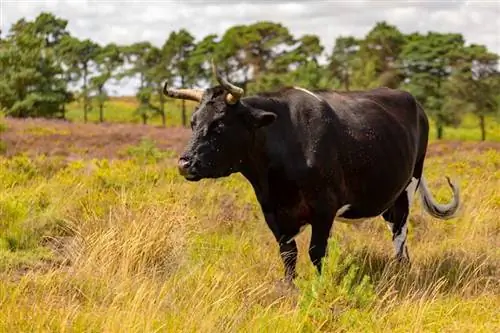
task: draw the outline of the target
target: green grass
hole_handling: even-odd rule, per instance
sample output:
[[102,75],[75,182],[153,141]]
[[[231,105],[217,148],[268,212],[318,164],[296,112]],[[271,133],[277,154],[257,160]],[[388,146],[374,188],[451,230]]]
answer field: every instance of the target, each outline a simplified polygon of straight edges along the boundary
[[[105,103],[104,112],[104,119],[106,122],[129,123],[141,124],[143,120],[136,112],[136,109],[138,105],[136,99],[132,97],[116,97]],[[181,109],[181,100],[167,100],[165,104],[167,126],[178,126],[182,124]],[[83,109],[82,103],[74,102],[67,105],[67,119],[78,122],[84,122]],[[88,113],[88,122],[99,122],[99,113],[98,109],[95,105],[93,110]],[[150,118],[147,121],[148,124],[155,125],[162,125],[161,118],[159,115],[151,114]],[[187,119],[189,125],[189,117],[194,107],[194,103],[190,101],[186,101]]]
[[500,299],[499,263],[500,223],[500,153],[494,150],[476,154],[456,152],[427,161],[425,173],[437,200],[446,201],[451,197],[443,175],[459,179],[464,203],[460,217],[447,221],[438,221],[423,213],[420,202],[416,199],[410,219],[409,247],[413,262],[411,267],[401,267],[394,263],[391,237],[381,218],[358,226],[336,224],[323,276],[317,277],[307,255],[309,228],[299,238],[298,293],[284,292],[277,284],[283,273],[276,244],[264,222],[250,185],[239,175],[196,183],[185,182],[163,153],[145,142],[129,151],[130,160],[85,160],[66,163],[52,158],[0,157],[0,309],[0,332],[46,331],[99,332],[241,332],[388,332],[498,332]]
[[[479,125],[479,119],[472,114],[466,114],[463,118],[459,126],[455,127],[446,126],[444,129],[444,139],[468,141],[477,141],[481,140],[481,131]],[[491,141],[500,142],[500,122],[498,121],[498,117],[490,117],[492,116],[486,118],[486,140]],[[434,141],[437,139],[435,122],[431,119],[430,124],[430,139]]]

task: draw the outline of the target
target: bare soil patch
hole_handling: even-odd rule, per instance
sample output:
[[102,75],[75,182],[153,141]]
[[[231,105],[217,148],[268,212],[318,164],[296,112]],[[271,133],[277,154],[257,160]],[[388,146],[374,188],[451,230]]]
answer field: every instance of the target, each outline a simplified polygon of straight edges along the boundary
[[83,124],[57,120],[31,119],[22,120],[16,119],[6,119],[7,130],[1,134],[0,138],[4,145],[4,154],[8,156],[24,153],[30,156],[42,155],[67,157],[68,159],[87,158],[124,158],[126,149],[131,146],[138,145],[144,138],[154,141],[157,147],[162,150],[171,150],[179,152],[189,137],[191,129],[181,128],[165,128],[147,125],[127,124]]
[[471,141],[449,140],[443,140],[441,141],[435,141],[429,144],[427,156],[441,156],[445,155],[459,151],[472,152],[478,152],[478,153],[492,149],[495,150],[500,150],[500,142],[486,141],[483,142],[479,141]]
[[[170,150],[176,153],[180,153],[187,142],[191,133],[191,129],[182,127],[170,128],[164,128],[150,125],[128,124],[92,124],[74,123],[58,120],[34,119],[14,119],[6,118],[5,122],[7,126],[7,130],[1,134],[0,138],[4,145],[4,155],[11,156],[22,153],[31,156],[41,155],[65,157],[69,159],[88,158],[99,158],[118,159],[126,157],[125,150],[131,146],[138,145],[144,138],[154,141],[157,147],[162,150]],[[489,149],[500,150],[500,142],[473,142],[444,140],[439,142],[434,142],[429,145],[428,156],[441,156],[458,150],[462,151],[481,152]]]

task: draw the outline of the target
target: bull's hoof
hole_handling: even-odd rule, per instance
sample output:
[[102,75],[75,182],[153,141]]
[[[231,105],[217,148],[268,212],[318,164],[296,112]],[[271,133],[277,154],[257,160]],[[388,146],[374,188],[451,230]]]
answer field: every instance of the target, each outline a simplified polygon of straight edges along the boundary
[[279,294],[286,295],[291,295],[298,294],[299,290],[295,284],[291,281],[287,279],[282,279],[278,281],[277,281],[275,285],[275,289]]
[[409,257],[407,256],[395,256],[394,260],[398,266],[403,267],[408,267],[408,268],[412,266],[412,263]]

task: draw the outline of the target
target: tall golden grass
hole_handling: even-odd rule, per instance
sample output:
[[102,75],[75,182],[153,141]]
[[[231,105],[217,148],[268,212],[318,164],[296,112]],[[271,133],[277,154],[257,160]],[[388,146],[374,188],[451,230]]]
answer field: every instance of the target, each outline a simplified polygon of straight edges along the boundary
[[[167,162],[134,160],[122,161],[78,161],[63,165],[44,159],[13,158],[0,160],[0,208],[4,233],[1,249],[0,326],[2,332],[377,332],[500,332],[500,276],[500,151],[474,154],[457,152],[427,160],[425,172],[433,193],[439,201],[447,201],[451,195],[444,179],[445,174],[460,181],[463,204],[460,216],[448,221],[437,220],[425,214],[417,198],[412,208],[408,243],[412,262],[411,267],[394,263],[390,235],[381,217],[356,227],[336,222],[323,275],[318,276],[308,258],[309,228],[299,237],[298,292],[279,287],[283,271],[276,244],[263,219],[249,184],[239,174],[220,180],[186,183]],[[47,248],[51,249],[51,256],[36,254]],[[23,260],[23,252],[33,260]]]

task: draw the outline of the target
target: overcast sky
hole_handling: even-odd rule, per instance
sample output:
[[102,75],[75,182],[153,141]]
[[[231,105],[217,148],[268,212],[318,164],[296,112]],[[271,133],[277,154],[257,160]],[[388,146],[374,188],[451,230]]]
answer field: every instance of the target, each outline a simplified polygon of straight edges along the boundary
[[[295,37],[308,33],[318,34],[329,53],[336,37],[340,35],[353,35],[360,38],[370,30],[377,21],[385,20],[405,33],[416,31],[425,32],[429,30],[444,32],[459,32],[463,34],[467,42],[484,44],[492,51],[500,53],[500,0],[469,1],[463,0],[434,0],[420,1],[376,0],[341,0],[265,1],[261,0],[245,1],[223,1],[115,0],[0,0],[0,25],[3,32],[7,31],[12,23],[23,17],[32,19],[43,11],[49,11],[60,17],[69,20],[68,27],[72,34],[80,38],[90,38],[100,43],[114,42],[124,44],[147,40],[159,46],[165,41],[171,31],[186,27],[198,40],[210,33],[222,34],[227,28],[235,24],[247,24],[260,20],[270,20],[283,23]],[[120,93],[133,93],[133,85],[129,83],[124,87],[120,87]]]

